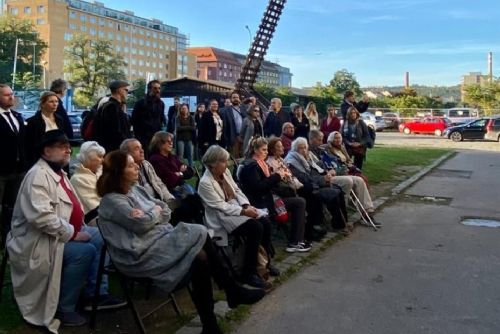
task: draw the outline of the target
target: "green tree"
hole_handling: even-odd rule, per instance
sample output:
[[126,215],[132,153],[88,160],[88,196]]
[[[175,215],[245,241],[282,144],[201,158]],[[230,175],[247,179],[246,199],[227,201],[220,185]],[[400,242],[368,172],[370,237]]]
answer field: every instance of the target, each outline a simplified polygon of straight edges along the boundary
[[293,102],[297,102],[297,98],[292,92],[290,87],[279,87],[275,90],[276,94],[275,98],[276,97],[280,98],[283,106],[288,106]]
[[479,107],[484,110],[486,115],[492,115],[492,109],[500,107],[500,81],[494,81],[496,82],[486,84],[482,86],[478,84],[470,85],[465,86],[464,98],[465,102],[475,107]]
[[342,69],[335,72],[334,77],[330,82],[330,86],[334,88],[337,93],[342,95],[349,90],[354,92],[358,96],[362,95],[362,90],[361,92],[360,86],[355,77],[354,73],[349,72],[345,69]]
[[146,91],[146,87],[147,85],[146,80],[141,78],[142,79],[137,79],[133,81],[132,86],[133,86],[132,90],[128,96],[127,101],[127,107],[131,108],[139,100],[144,97]]
[[263,96],[264,96],[269,102],[272,98],[277,97],[275,88],[271,86],[264,83],[258,82],[256,83],[255,83],[253,87],[255,91],[256,91]]
[[115,80],[124,79],[125,75],[123,69],[126,65],[122,56],[116,53],[110,41],[105,39],[94,39],[89,36],[81,35],[74,35],[65,49],[65,56],[66,64],[63,71],[70,74],[69,81],[75,88],[75,95],[74,102],[80,106],[91,106],[97,98],[100,90],[105,89],[109,82]]
[[35,71],[34,75],[40,75],[43,69],[39,63],[42,56],[46,52],[47,44],[39,38],[34,26],[30,20],[23,20],[8,14],[0,16],[0,82],[12,84],[12,78],[16,41],[17,38],[18,44],[16,72],[18,73],[33,72],[33,64],[35,64]]

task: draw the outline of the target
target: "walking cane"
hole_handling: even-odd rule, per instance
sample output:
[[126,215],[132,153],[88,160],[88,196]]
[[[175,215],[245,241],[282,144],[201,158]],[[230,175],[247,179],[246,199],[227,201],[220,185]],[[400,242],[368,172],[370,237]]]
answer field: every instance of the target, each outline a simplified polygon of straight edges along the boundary
[[354,199],[353,202],[358,212],[359,212],[364,223],[369,226],[371,225],[376,232],[378,229],[373,222],[367,211],[365,209],[353,190],[351,190],[351,200]]

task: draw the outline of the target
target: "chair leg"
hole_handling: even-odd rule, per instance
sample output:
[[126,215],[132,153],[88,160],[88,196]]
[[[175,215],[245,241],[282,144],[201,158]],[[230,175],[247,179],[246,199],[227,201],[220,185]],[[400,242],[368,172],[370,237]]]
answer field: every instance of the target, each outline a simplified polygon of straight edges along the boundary
[[2,299],[3,290],[4,286],[4,282],[6,271],[7,264],[8,260],[8,252],[6,248],[5,250],[2,258],[2,262],[0,268],[0,303]]
[[120,277],[120,283],[127,302],[131,309],[137,326],[138,327],[141,334],[146,334],[146,331],[143,323],[139,314],[131,297],[131,295],[128,288],[128,280],[124,276]]
[[102,281],[102,277],[104,273],[104,266],[106,255],[106,246],[102,246],[98,270],[96,283],[94,295],[92,299],[92,307],[91,311],[89,324],[89,328],[93,330],[95,329],[96,318],[97,314],[97,309],[100,296],[100,289]]

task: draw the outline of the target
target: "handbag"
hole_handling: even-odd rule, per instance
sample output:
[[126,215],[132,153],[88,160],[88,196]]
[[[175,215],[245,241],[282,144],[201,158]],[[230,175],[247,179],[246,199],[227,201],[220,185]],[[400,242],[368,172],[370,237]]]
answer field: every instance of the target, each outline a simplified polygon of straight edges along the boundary
[[257,264],[256,269],[258,276],[260,276],[263,280],[267,281],[269,278],[269,269],[268,271],[269,258],[267,253],[265,249],[262,245],[259,245],[257,257]]
[[273,188],[273,192],[277,195],[283,198],[291,197],[295,197],[296,195],[296,190],[294,186],[289,182],[287,182],[282,180]]
[[187,183],[183,183],[183,184],[178,186],[173,189],[172,193],[176,199],[184,199],[190,195],[192,195],[196,194],[196,192],[194,188],[189,184]]
[[284,202],[280,196],[273,194],[274,212],[275,210],[274,220],[279,224],[285,224],[288,220],[289,218],[287,210]]

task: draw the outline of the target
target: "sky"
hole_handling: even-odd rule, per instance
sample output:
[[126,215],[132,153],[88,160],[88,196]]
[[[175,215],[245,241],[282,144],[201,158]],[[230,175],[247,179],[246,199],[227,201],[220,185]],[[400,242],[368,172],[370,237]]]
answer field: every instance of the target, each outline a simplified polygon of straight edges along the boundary
[[[487,52],[493,52],[493,71],[495,76],[500,76],[500,0],[288,0],[265,59],[289,68],[293,74],[292,87],[314,86],[318,81],[326,85],[337,70],[346,69],[354,74],[361,86],[402,86],[406,70],[410,73],[410,84],[449,86],[459,84],[461,76],[470,72],[487,72]],[[119,10],[132,10],[137,16],[161,19],[164,23],[178,27],[181,32],[189,36],[191,47],[211,46],[244,54],[248,53],[251,39],[248,26],[253,38],[267,5],[268,0],[167,0],[152,2],[145,2],[133,0],[99,0],[108,7]]]

